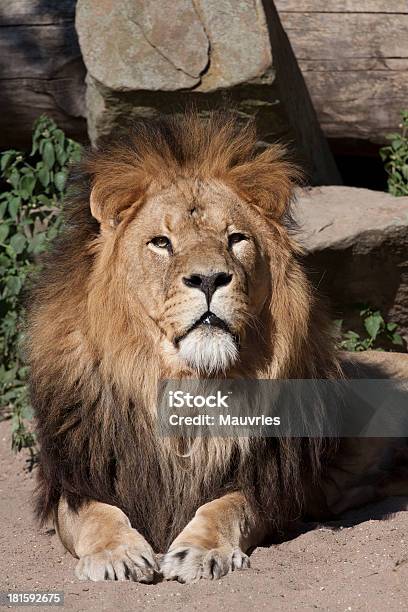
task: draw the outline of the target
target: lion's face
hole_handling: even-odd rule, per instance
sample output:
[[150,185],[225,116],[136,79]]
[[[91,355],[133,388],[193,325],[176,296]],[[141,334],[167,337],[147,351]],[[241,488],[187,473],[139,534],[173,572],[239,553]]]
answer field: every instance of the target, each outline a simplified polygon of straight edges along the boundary
[[207,180],[180,179],[177,183],[156,193],[150,193],[127,227],[121,239],[121,248],[125,262],[128,286],[148,315],[158,327],[162,336],[162,350],[167,359],[202,373],[224,372],[238,360],[241,345],[249,328],[259,315],[270,292],[268,257],[257,237],[256,223],[248,211],[248,205],[231,189],[221,181]]

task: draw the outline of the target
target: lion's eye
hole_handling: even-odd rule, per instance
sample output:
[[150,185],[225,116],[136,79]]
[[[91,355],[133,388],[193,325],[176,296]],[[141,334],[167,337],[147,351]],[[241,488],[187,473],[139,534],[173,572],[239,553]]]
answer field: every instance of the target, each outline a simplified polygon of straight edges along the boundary
[[229,235],[228,240],[228,244],[229,248],[241,241],[247,240],[247,236],[241,233],[236,232]]
[[172,247],[171,242],[166,236],[158,236],[151,239],[150,243],[156,247],[162,249],[166,249],[170,251],[171,251]]

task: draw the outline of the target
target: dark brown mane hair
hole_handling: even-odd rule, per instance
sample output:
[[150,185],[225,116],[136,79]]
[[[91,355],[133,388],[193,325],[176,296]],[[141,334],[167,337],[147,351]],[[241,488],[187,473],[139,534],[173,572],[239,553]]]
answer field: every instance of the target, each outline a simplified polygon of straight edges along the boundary
[[270,311],[270,363],[256,375],[261,378],[327,378],[340,373],[326,317],[312,292],[298,261],[299,251],[286,230],[293,187],[300,175],[277,145],[258,153],[254,124],[239,125],[233,117],[218,113],[202,121],[193,114],[140,123],[130,130],[129,137],[88,153],[73,174],[70,199],[65,205],[66,228],[45,259],[40,274],[33,280],[28,313],[27,352],[31,370],[31,396],[36,415],[40,457],[37,515],[44,521],[55,511],[62,494],[73,509],[90,498],[119,506],[154,547],[162,551],[193,515],[198,506],[225,491],[240,488],[279,528],[300,513],[307,484],[318,481],[322,454],[327,448],[322,440],[234,439],[199,439],[183,457],[172,442],[157,436],[154,417],[147,407],[154,402],[161,373],[160,358],[148,336],[150,323],[139,313],[130,313],[122,286],[116,274],[113,255],[101,261],[100,225],[90,213],[90,195],[93,188],[100,222],[121,223],[128,209],[136,209],[151,186],[164,186],[182,176],[219,178],[231,186],[260,214],[274,223],[279,232],[282,265],[275,275],[279,290]]

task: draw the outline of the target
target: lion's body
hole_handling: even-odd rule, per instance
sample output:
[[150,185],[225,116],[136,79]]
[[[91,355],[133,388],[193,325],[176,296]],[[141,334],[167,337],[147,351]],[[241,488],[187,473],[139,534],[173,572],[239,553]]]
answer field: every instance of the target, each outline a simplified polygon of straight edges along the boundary
[[[28,351],[31,367],[31,394],[36,413],[41,450],[38,513],[44,519],[56,511],[62,496],[74,511],[90,499],[119,507],[129,518],[132,525],[158,549],[163,551],[202,505],[230,491],[241,491],[253,507],[261,508],[271,526],[281,527],[301,513],[306,489],[318,485],[322,466],[332,450],[320,440],[232,439],[199,439],[188,456],[182,456],[182,441],[158,437],[155,425],[156,389],[161,378],[198,376],[194,366],[223,367],[222,376],[257,378],[329,378],[342,376],[325,315],[310,288],[298,259],[299,252],[286,229],[293,171],[274,148],[258,157],[254,156],[254,134],[216,119],[206,125],[189,118],[153,129],[143,127],[127,144],[89,157],[84,164],[82,183],[67,209],[68,226],[62,238],[47,259],[33,291],[29,322]],[[202,269],[203,263],[215,270],[225,265],[235,279],[214,305],[241,339],[239,357],[220,348],[212,362],[203,350],[198,354],[184,338],[187,328],[201,313],[200,292],[178,284],[181,274]],[[181,227],[168,263],[149,252],[146,258],[134,246],[152,223],[161,224],[163,217],[169,232]],[[242,250],[224,255],[214,228],[232,214],[238,230],[247,227],[255,238],[248,239]],[[219,331],[211,339],[211,352],[218,350],[220,338],[232,344],[232,336]],[[193,333],[197,346],[203,346],[203,337]],[[141,250],[149,240],[140,239]]]

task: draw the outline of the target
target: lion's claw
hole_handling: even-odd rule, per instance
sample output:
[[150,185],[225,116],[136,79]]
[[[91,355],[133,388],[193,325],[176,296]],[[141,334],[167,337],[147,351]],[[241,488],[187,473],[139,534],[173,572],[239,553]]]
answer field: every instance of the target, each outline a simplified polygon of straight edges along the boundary
[[153,552],[147,542],[145,546],[137,546],[126,544],[121,544],[111,549],[106,549],[97,553],[86,555],[80,558],[75,570],[76,576],[81,580],[101,581],[102,580],[116,580],[121,581],[128,580],[149,583],[153,581],[155,573],[160,571],[160,569]]
[[161,571],[165,580],[177,580],[183,583],[190,583],[197,582],[200,578],[213,579],[218,579],[230,572],[239,569],[244,569],[250,567],[249,557],[238,548],[233,549],[228,547],[216,548],[210,550],[195,546],[182,545],[168,551],[168,552],[163,558],[161,564]]

